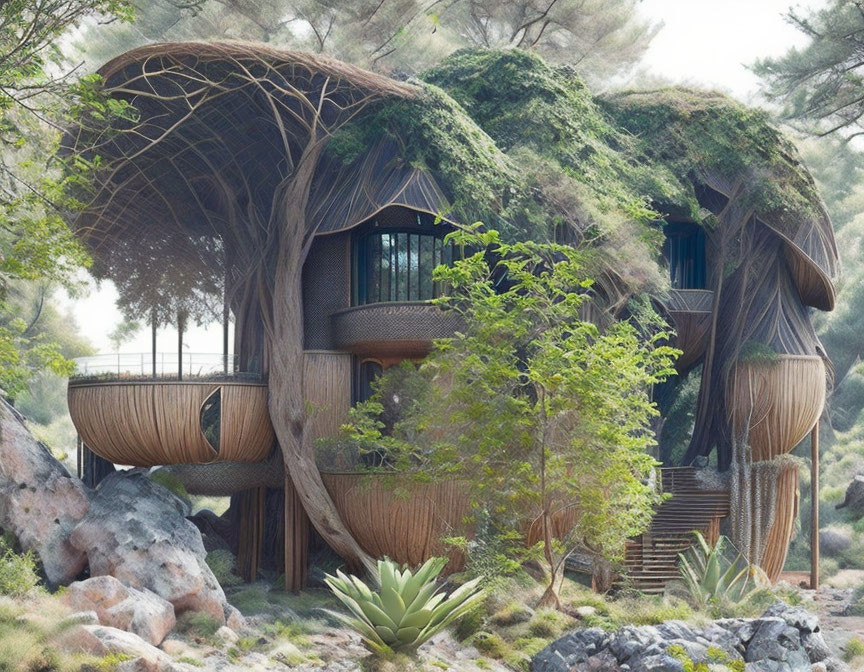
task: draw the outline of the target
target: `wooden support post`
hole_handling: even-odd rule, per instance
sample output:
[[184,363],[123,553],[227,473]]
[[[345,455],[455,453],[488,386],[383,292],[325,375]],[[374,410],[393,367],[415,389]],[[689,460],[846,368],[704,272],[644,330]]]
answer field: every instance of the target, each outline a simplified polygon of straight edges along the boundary
[[185,327],[185,315],[182,311],[178,311],[177,318],[178,344],[178,380],[182,381],[183,375],[183,335]]
[[227,375],[229,372],[229,326],[230,310],[226,289],[223,296],[223,317],[222,315],[223,327],[223,373]]
[[811,528],[810,532],[811,560],[810,588],[816,591],[819,587],[819,425],[818,420],[811,433]]
[[151,309],[151,343],[152,365],[152,376],[155,380],[157,376],[157,322],[155,309]]

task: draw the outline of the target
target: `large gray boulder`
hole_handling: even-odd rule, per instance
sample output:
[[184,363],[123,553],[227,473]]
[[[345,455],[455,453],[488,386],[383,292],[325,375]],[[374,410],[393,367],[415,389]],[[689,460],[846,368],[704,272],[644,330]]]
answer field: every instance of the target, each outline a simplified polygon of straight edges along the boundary
[[0,527],[14,534],[24,550],[32,550],[40,558],[48,582],[55,585],[68,583],[81,573],[87,563],[86,552],[68,542],[71,531],[86,515],[90,507],[90,492],[79,479],[72,477],[61,463],[53,457],[48,449],[34,438],[25,425],[22,417],[0,398]]
[[72,531],[70,539],[72,546],[89,557],[91,576],[111,575],[132,588],[151,591],[172,604],[178,614],[188,610],[205,612],[223,624],[234,611],[227,603],[223,590],[205,561],[206,553],[200,532],[186,517],[189,513],[188,505],[166,489],[152,482],[140,472],[125,473],[117,472],[104,479],[96,490],[88,513]]
[[847,488],[845,495],[844,501],[836,506],[836,509],[847,508],[855,515],[861,517],[864,513],[864,476],[860,475],[856,475]]

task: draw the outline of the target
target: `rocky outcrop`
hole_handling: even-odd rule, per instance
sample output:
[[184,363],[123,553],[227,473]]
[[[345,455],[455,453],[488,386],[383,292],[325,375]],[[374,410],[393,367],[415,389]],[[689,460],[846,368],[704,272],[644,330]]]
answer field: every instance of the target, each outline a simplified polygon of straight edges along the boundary
[[859,517],[864,515],[864,476],[860,475],[856,475],[847,488],[845,495],[844,501],[836,506],[837,509],[848,508],[850,512]]
[[136,635],[119,629],[102,625],[80,625],[72,628],[59,639],[58,644],[66,652],[86,654],[101,657],[112,655],[120,656],[124,659],[112,668],[117,672],[190,672],[196,668],[175,662],[169,655],[148,643]]
[[58,460],[28,432],[20,415],[0,398],[0,527],[14,534],[24,550],[33,550],[41,561],[48,582],[54,585],[65,584],[77,577],[88,563],[86,553],[69,542],[70,531],[85,517],[90,507],[90,492],[77,478],[73,478]]
[[698,663],[705,663],[711,669],[743,664],[748,672],[810,672],[812,666],[817,664],[830,672],[839,672],[845,668],[843,663],[833,658],[822,637],[817,615],[779,602],[758,619],[730,619],[718,620],[703,628],[696,628],[682,622],[672,621],[656,626],[626,627],[612,633],[596,628],[574,631],[548,646],[532,659],[531,672],[581,672],[627,670],[631,672],[683,672]]
[[128,587],[112,576],[100,576],[71,584],[62,597],[67,605],[76,612],[95,612],[100,624],[127,631],[136,635],[151,645],[158,646],[174,627],[176,620],[173,605],[152,592]]
[[185,518],[189,513],[188,506],[176,496],[139,473],[124,474],[119,472],[105,478],[96,491],[87,514],[72,531],[70,540],[73,547],[88,557],[92,576],[112,575],[128,586],[154,593],[172,604],[178,614],[188,610],[206,612],[223,624],[230,615],[236,624],[238,620],[232,608],[227,604],[224,593],[205,561],[206,553],[199,530]]

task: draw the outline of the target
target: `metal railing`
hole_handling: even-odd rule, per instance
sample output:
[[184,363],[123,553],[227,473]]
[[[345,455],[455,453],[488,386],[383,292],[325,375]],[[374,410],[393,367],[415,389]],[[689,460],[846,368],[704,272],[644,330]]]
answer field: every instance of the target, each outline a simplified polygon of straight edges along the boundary
[[[73,359],[76,366],[75,376],[97,376],[111,374],[121,376],[126,375],[140,377],[154,376],[159,377],[177,377],[180,370],[180,364],[177,352],[169,353],[156,353],[154,366],[154,357],[152,352],[146,353],[129,353],[101,354]],[[223,374],[231,375],[238,372],[238,355],[217,353],[190,353],[184,352],[182,356],[182,375],[192,377]]]

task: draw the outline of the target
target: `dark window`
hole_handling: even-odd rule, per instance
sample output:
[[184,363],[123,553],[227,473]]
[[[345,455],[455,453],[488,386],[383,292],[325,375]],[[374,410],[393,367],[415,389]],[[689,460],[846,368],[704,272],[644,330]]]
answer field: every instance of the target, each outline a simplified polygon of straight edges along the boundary
[[206,399],[202,405],[200,413],[200,426],[205,438],[212,448],[218,454],[220,447],[221,403],[221,388],[218,388]]
[[372,387],[374,382],[381,374],[383,370],[381,364],[375,361],[368,360],[360,363],[357,372],[355,388],[355,401],[358,403],[368,400],[372,395],[373,391]]
[[704,289],[706,284],[705,234],[702,228],[695,224],[683,223],[669,223],[664,228],[666,239],[663,250],[669,265],[669,270],[671,286],[675,289]]
[[444,225],[436,225],[423,221],[418,215],[416,228],[398,228],[376,229],[377,224],[355,238],[353,303],[357,305],[385,302],[428,301],[441,294],[440,285],[432,281],[432,270],[440,264],[452,264],[454,256],[454,245],[445,244],[443,238],[450,229]]

